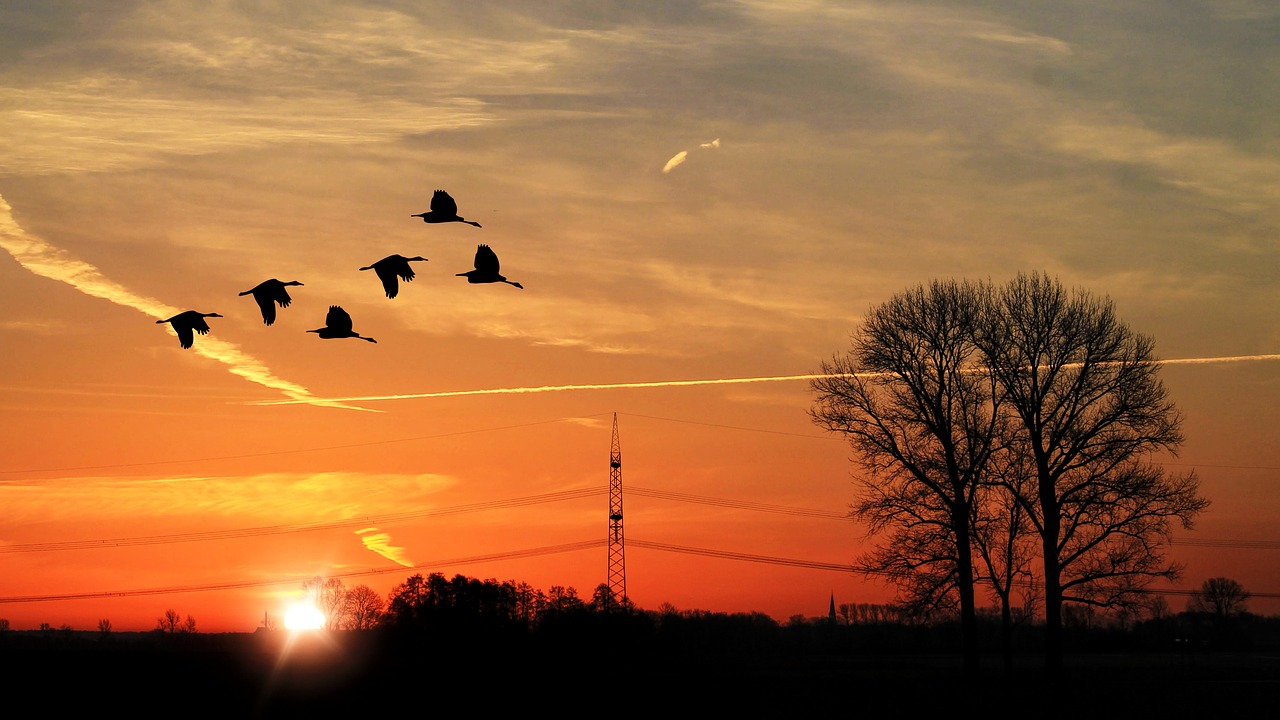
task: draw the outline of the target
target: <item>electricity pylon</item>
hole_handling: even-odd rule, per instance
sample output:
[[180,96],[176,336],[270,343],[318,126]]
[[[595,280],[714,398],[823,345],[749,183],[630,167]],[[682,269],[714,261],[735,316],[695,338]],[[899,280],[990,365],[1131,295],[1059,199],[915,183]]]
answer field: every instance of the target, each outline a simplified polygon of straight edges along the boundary
[[626,592],[622,497],[621,456],[617,416],[614,412],[610,458],[610,481],[609,485],[610,509],[608,531],[608,586],[613,599],[623,607],[626,607]]

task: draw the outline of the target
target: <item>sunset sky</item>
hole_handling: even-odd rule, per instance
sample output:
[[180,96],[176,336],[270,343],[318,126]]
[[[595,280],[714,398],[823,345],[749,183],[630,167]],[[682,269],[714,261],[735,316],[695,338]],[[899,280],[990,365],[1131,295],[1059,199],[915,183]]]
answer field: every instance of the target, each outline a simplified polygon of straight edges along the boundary
[[[1161,589],[1188,590],[1217,575],[1241,581],[1254,612],[1280,613],[1280,8],[1268,0],[1212,0],[1163,3],[1026,2],[387,2],[183,3],[179,2],[0,4],[0,615],[17,630],[47,624],[146,630],[170,607],[208,631],[249,631],[298,597],[305,578],[331,575],[384,593],[417,571],[574,587],[585,598],[607,578],[608,457],[615,412],[622,444],[628,598],[641,607],[820,616],[835,602],[890,602],[893,588],[837,569],[868,547],[864,528],[845,518],[859,472],[846,443],[810,423],[807,375],[842,351],[867,308],[936,277],[1002,281],[1036,270],[1113,300],[1123,322],[1154,339],[1168,393],[1183,413],[1186,442],[1168,470],[1197,473],[1212,506],[1173,546],[1185,577]],[[391,253],[428,258],[392,300],[365,266]],[[245,291],[271,277],[303,282],[269,328]],[[478,243],[490,244],[519,288],[465,282]],[[161,320],[188,308],[223,315],[187,350]],[[371,342],[317,338],[329,305],[342,305]],[[419,221],[439,187],[480,227]]]

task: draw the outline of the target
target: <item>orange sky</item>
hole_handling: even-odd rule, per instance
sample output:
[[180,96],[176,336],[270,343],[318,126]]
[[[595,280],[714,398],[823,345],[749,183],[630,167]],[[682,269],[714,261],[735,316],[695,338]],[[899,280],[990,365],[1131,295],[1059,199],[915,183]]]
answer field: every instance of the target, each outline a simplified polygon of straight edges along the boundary
[[[893,589],[833,569],[865,548],[862,528],[842,518],[855,489],[848,447],[809,423],[806,375],[846,344],[865,309],[935,276],[1001,280],[1036,269],[1110,298],[1132,329],[1154,336],[1171,396],[1185,415],[1185,444],[1170,470],[1195,470],[1212,505],[1172,553],[1187,569],[1176,590],[1227,575],[1257,594],[1251,610],[1279,613],[1280,365],[1276,104],[1275,48],[1258,37],[1278,11],[1247,1],[1121,11],[1067,2],[1051,12],[1002,1],[974,10],[945,3],[743,3],[576,10],[309,2],[307,12],[77,4],[0,11],[0,355],[0,616],[15,626],[151,628],[167,608],[195,616],[200,630],[249,630],[297,596],[307,576],[340,574],[383,593],[416,571],[592,589],[606,579],[608,453],[614,412],[622,440],[628,596],[640,606],[814,616],[836,602],[889,602]],[[428,257],[393,301],[363,266],[391,253]],[[270,277],[304,282],[270,328],[243,291]],[[158,320],[185,308],[223,314],[189,351]],[[492,245],[517,288],[464,282],[478,242]],[[344,306],[375,344],[310,335],[333,303]],[[447,188],[473,226],[418,221],[435,188]],[[544,555],[527,551],[593,541],[599,546]],[[732,554],[740,559],[663,550],[666,545]]]

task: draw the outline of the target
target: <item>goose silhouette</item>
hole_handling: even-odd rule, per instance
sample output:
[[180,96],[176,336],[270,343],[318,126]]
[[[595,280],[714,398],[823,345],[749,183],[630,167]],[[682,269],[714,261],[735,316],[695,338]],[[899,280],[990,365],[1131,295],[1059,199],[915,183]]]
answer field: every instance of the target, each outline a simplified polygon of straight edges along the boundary
[[369,266],[361,267],[360,271],[373,269],[381,280],[387,297],[394,299],[398,293],[398,280],[411,281],[415,278],[415,273],[409,263],[413,261],[427,261],[427,258],[419,256],[409,257],[393,254],[378,261]]
[[342,307],[334,305],[330,307],[326,316],[326,323],[325,327],[306,331],[317,333],[321,339],[355,338],[365,340],[372,343],[377,343],[375,339],[363,336],[353,331],[351,317]]
[[194,333],[207,334],[210,330],[205,318],[216,317],[224,317],[217,313],[203,313],[193,310],[189,310],[163,320],[157,320],[156,324],[169,323],[179,338],[181,347],[185,349],[192,347],[194,340]]
[[499,259],[494,251],[487,244],[479,244],[474,259],[474,269],[463,273],[457,273],[456,276],[466,277],[469,283],[475,284],[482,283],[507,283],[517,288],[524,289],[520,282],[512,282],[499,273],[500,267]]
[[261,283],[252,289],[238,293],[242,296],[251,294],[260,308],[264,323],[269,326],[273,324],[276,318],[276,305],[282,308],[287,307],[291,304],[291,298],[287,291],[287,286],[302,286],[303,283],[296,281],[283,282],[277,279],[273,278]]
[[477,222],[465,220],[457,214],[457,203],[445,190],[435,190],[430,203],[430,211],[411,215],[413,217],[421,217],[424,222],[432,224],[451,222],[459,222],[472,225],[478,228],[482,226]]

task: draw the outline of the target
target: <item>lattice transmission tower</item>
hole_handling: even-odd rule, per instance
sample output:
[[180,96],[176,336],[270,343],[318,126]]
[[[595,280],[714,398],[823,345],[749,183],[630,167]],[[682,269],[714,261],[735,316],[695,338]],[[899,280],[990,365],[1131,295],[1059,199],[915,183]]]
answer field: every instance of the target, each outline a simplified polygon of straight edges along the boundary
[[621,456],[617,414],[614,413],[609,467],[610,471],[609,496],[610,500],[608,534],[608,586],[615,601],[626,607],[626,589],[622,497]]

